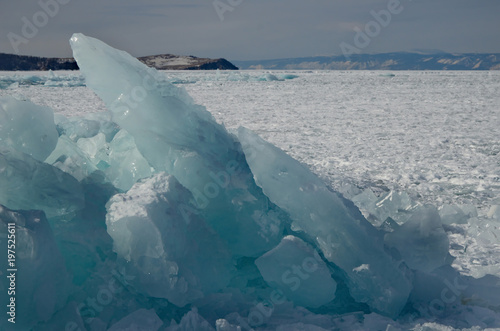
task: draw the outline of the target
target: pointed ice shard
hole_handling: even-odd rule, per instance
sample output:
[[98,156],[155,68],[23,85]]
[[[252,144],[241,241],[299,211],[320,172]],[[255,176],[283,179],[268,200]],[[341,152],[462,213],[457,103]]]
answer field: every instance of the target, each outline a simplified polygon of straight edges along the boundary
[[289,213],[293,221],[293,228],[303,230],[320,247],[326,258],[344,270],[347,275],[351,294],[357,301],[368,303],[373,310],[393,317],[398,315],[407,301],[411,288],[411,283],[403,274],[396,263],[385,252],[377,230],[366,220],[354,205],[328,189],[319,178],[297,161],[278,148],[266,142],[248,129],[240,128],[238,134],[249,165],[258,183],[271,201]]
[[275,246],[281,238],[283,225],[281,211],[273,205],[256,184],[246,162],[238,140],[227,132],[203,106],[195,105],[185,90],[171,84],[163,74],[143,64],[125,52],[114,49],[100,41],[80,34],[74,34],[70,41],[74,56],[86,80],[87,86],[96,92],[113,114],[113,120],[132,135],[139,151],[156,171],[164,171],[175,176],[183,186],[190,190],[194,197],[193,202],[204,214],[209,225],[228,243],[235,255],[257,256]]

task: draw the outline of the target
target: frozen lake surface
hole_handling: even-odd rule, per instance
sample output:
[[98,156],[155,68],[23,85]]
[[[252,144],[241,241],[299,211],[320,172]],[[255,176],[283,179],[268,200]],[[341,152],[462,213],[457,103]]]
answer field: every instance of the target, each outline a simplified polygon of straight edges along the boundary
[[[404,310],[396,321],[375,313],[366,314],[342,303],[340,309],[330,307],[336,314],[322,315],[321,309],[309,315],[291,304],[277,308],[266,330],[278,326],[287,329],[285,316],[298,323],[293,326],[299,330],[315,325],[331,329],[391,329],[408,329],[417,323],[426,324],[414,330],[453,330],[449,328],[500,326],[498,294],[500,269],[500,72],[480,72],[280,71],[194,72],[169,71],[164,73],[175,85],[184,87],[197,104],[205,106],[217,120],[231,130],[247,127],[307,166],[334,190],[342,193],[356,204],[371,223],[385,234],[384,240],[399,249],[415,273],[411,301],[419,315]],[[59,115],[78,117],[106,111],[104,103],[87,87],[79,72],[0,72],[0,97],[11,96],[51,108]],[[112,149],[137,159],[138,150],[121,150],[106,143],[104,133],[94,134],[89,138],[78,138],[77,145],[92,160],[109,158]],[[85,222],[74,222],[83,229],[63,224],[57,231],[63,234],[62,244],[72,249],[68,242],[79,242],[85,238],[110,244],[109,235],[92,237],[100,231]],[[266,194],[273,194],[272,178],[288,173],[287,166],[281,170],[278,157],[266,169],[266,158],[253,162],[246,156],[255,179],[270,178]],[[290,237],[270,252],[284,260],[312,251],[305,242]],[[126,213],[129,198],[150,199],[150,191],[134,188],[123,195],[118,194],[111,199],[111,215]],[[450,286],[438,277],[433,281],[431,272],[420,265],[420,258],[448,267],[441,269],[471,283],[462,288],[458,282]],[[407,221],[416,206],[430,204],[439,208],[439,225],[437,230],[423,220]],[[278,192],[273,198],[299,213],[303,220],[323,209],[320,203],[304,214]],[[114,267],[114,253],[109,253],[110,258],[97,263],[94,273],[105,275]],[[104,281],[91,277],[81,285],[78,302],[83,301],[88,290],[100,285]],[[273,270],[275,262],[267,253],[254,262],[260,268]],[[368,264],[356,264],[356,268],[344,268],[351,278],[370,269]],[[174,186],[176,181],[157,175],[144,182],[154,187],[156,181]],[[199,301],[200,315],[195,309],[184,316],[189,320],[208,315]],[[244,139],[256,143],[255,137],[241,130],[237,133],[244,149]],[[238,267],[250,280],[254,271],[242,262]],[[195,242],[198,229],[194,224],[185,237]],[[188,298],[181,294],[171,299],[181,308]],[[133,233],[148,240],[138,248],[149,245],[150,234],[141,230]],[[136,122],[130,121],[126,131],[141,130]],[[56,115],[59,131],[69,123]],[[432,311],[437,299],[447,311]],[[252,237],[244,231],[238,241],[252,241]],[[168,197],[178,204],[185,200],[182,195]],[[455,295],[453,301],[442,293],[450,289]],[[120,228],[115,230],[107,224],[111,236],[120,234]],[[234,313],[245,311],[250,319],[249,308],[234,308]],[[312,236],[321,244],[322,230]],[[104,162],[98,162],[95,168],[105,171]],[[174,311],[177,319],[189,310]],[[327,280],[331,280],[326,265],[322,265]],[[308,193],[294,192],[306,199],[314,190]],[[301,227],[293,224],[291,230],[301,233]],[[87,248],[93,253],[95,242],[89,242]],[[218,149],[220,145],[207,143],[207,148]],[[205,261],[196,250],[193,258]],[[369,249],[360,249],[356,255],[366,254]],[[115,135],[125,140],[129,132]],[[78,126],[66,126],[67,130],[78,130]],[[304,306],[313,307],[316,303],[304,302]],[[131,144],[117,138],[117,144]],[[426,296],[427,291],[442,297]],[[142,112],[138,112],[136,120],[141,121]],[[165,235],[178,236],[165,229]],[[277,173],[271,173],[275,162]],[[320,187],[310,180],[311,187]],[[117,236],[115,244],[124,238]],[[138,309],[139,315],[148,313]],[[349,314],[342,315],[344,307]],[[152,166],[146,162],[148,172]],[[263,286],[255,284],[257,291]],[[326,296],[325,303],[333,299]]]
[[[256,81],[252,79],[264,76],[264,72],[165,72],[175,81],[184,86],[197,103],[204,105],[217,119],[229,128],[248,127],[295,158],[308,165],[312,170],[330,183],[335,190],[343,191],[342,184],[349,183],[365,189],[406,191],[415,200],[436,205],[449,204],[473,204],[483,213],[487,213],[491,205],[500,204],[500,72],[397,72],[391,73],[372,71],[272,72],[277,77],[288,74],[299,76],[294,79],[282,81]],[[22,94],[37,104],[46,105],[67,116],[76,116],[105,109],[104,105],[96,95],[84,86],[56,87],[22,84],[18,87],[0,90],[0,96]],[[55,76],[75,76],[73,72],[61,72]],[[20,73],[27,77],[34,73]],[[0,76],[13,74],[4,72]]]

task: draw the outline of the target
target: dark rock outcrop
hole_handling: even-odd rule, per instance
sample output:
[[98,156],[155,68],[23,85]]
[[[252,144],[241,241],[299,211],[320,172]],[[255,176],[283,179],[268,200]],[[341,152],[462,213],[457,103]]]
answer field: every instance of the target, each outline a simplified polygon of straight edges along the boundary
[[0,53],[0,70],[7,71],[22,71],[45,70],[77,70],[78,68],[75,60],[71,58],[48,58],[29,56],[23,56],[19,55],[9,54]]

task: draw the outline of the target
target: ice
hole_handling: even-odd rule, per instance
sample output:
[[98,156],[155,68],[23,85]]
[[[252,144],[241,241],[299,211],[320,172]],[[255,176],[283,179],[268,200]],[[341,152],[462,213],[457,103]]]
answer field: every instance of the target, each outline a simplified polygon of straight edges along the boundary
[[494,275],[500,278],[500,220],[486,216],[469,218],[466,225],[461,225],[461,231],[453,235],[454,241],[461,245],[451,253],[456,257],[453,266],[462,272],[475,278],[480,278],[486,275]]
[[[11,114],[28,109],[30,115],[0,124],[15,130],[10,143],[0,144],[0,204],[0,242],[9,234],[3,223],[12,219],[28,221],[18,227],[18,264],[27,263],[19,273],[20,329],[49,330],[298,330],[334,330],[479,329],[500,327],[500,244],[499,200],[494,198],[497,146],[478,134],[478,141],[462,140],[461,135],[430,141],[445,148],[445,154],[412,145],[420,137],[408,135],[408,143],[398,145],[393,137],[415,125],[408,117],[439,119],[454,117],[445,109],[422,109],[386,117],[385,103],[378,102],[379,85],[346,103],[344,87],[365,78],[371,84],[376,73],[301,73],[300,81],[284,81],[297,77],[280,72],[159,73],[140,64],[135,59],[96,40],[77,34],[72,39],[75,55],[82,69],[82,75],[39,74],[0,78],[2,96],[25,91],[36,103],[52,105],[60,113],[79,115],[73,118],[44,116],[50,112],[23,100],[2,99]],[[297,161],[247,129],[229,132],[176,84],[187,84],[199,103],[208,104],[220,121],[230,120],[230,128],[245,123],[311,167],[326,183]],[[462,152],[465,145],[476,165],[470,171],[451,160]],[[400,90],[385,101],[392,112],[403,108]],[[419,72],[398,76],[402,83],[426,81]],[[55,136],[56,144],[46,146],[38,142],[45,131]],[[106,106],[87,88],[70,86],[84,77]],[[27,129],[31,114],[49,126]],[[13,143],[26,133],[36,148]],[[481,85],[495,84],[497,76],[481,75]],[[439,207],[420,205],[432,196]],[[329,106],[311,116],[315,104]],[[6,278],[3,273],[1,297],[5,297]],[[405,194],[395,183],[414,190]],[[486,197],[479,209],[474,199]],[[418,155],[420,164],[411,163],[411,156]],[[482,121],[485,131],[496,127]],[[439,137],[436,124],[429,132]],[[310,120],[321,118],[319,128]],[[365,98],[363,105],[349,102]],[[402,160],[405,166],[390,168]],[[4,255],[0,272],[6,270]],[[25,252],[34,252],[27,261]]]
[[102,133],[98,133],[92,137],[86,138],[82,138],[78,139],[77,143],[77,147],[87,155],[96,165],[102,160],[106,158],[105,153],[106,155],[106,136]]
[[116,132],[115,127],[106,121],[102,121],[83,119],[68,121],[61,121],[58,125],[62,130],[56,148],[45,161],[70,174],[80,181],[87,177],[95,171],[100,171],[105,175],[107,180],[120,190],[125,191],[129,189],[140,179],[150,176],[155,172],[137,149],[133,137],[123,129]]
[[234,253],[246,256],[255,256],[272,248],[278,243],[283,225],[280,215],[255,183],[251,172],[246,163],[238,141],[221,126],[204,107],[194,104],[186,92],[169,83],[165,76],[146,66],[125,52],[118,51],[95,39],[76,33],[71,39],[74,56],[86,80],[87,85],[97,93],[113,114],[113,120],[132,135],[139,151],[156,171],[165,171],[175,176],[183,186],[192,192],[196,203],[206,217],[207,223],[221,235]]
[[285,80],[289,80],[294,79],[299,77],[298,75],[290,74],[284,74],[280,76],[281,78]]
[[439,210],[439,214],[441,218],[443,224],[449,225],[450,224],[466,224],[469,217],[463,212],[461,208],[455,205],[443,205]]
[[55,74],[53,71],[49,70],[49,75],[47,76],[47,80],[45,80],[44,85],[44,86],[51,87],[68,87],[85,86],[85,83],[83,77],[78,76],[74,75],[63,75]]
[[432,206],[421,207],[414,212],[410,219],[392,232],[385,235],[385,242],[388,246],[397,248],[403,259],[410,268],[427,272],[431,271],[446,264],[449,248],[449,241],[447,235],[444,231],[440,217],[436,208]]
[[[411,284],[395,262],[385,252],[376,230],[362,215],[354,205],[328,189],[322,181],[301,164],[276,147],[266,142],[249,130],[241,127],[237,132],[250,167],[258,184],[271,201],[289,213],[293,220],[292,229],[303,232],[316,243],[327,259],[338,266],[347,274],[351,295],[357,300],[368,303],[374,310],[392,316],[397,316],[405,304],[411,289]],[[356,269],[363,265],[369,266],[361,270]]]
[[391,191],[382,195],[380,198],[376,196],[371,189],[366,189],[361,193],[353,197],[352,200],[359,208],[367,214],[367,218],[373,225],[377,227],[381,226],[383,222],[390,218],[399,223],[404,223],[411,216],[412,212],[417,206],[411,199],[406,192],[399,192]]
[[[4,304],[11,301],[10,297],[15,297],[15,315],[10,317],[15,317],[16,326],[20,328],[29,329],[38,322],[47,321],[59,310],[63,307],[70,292],[70,275],[66,272],[65,263],[60,253],[48,222],[43,212],[39,211],[14,211],[0,205],[0,233],[7,234],[11,235],[9,245],[14,244],[12,251],[15,257],[13,264],[8,265],[6,259],[1,259],[0,265],[2,272],[6,272],[0,278],[1,300]],[[4,316],[0,321],[0,327],[4,330],[9,330],[11,325]],[[1,241],[7,248],[7,235]],[[7,269],[16,269],[11,272]],[[14,225],[12,229],[8,224]],[[8,295],[11,290],[15,292]]]
[[500,205],[495,205],[491,207],[488,213],[488,217],[495,219],[500,221]]
[[39,331],[70,330],[79,330],[83,331],[86,330],[84,323],[78,309],[78,304],[73,301],[68,304],[62,309],[55,313],[50,320],[46,323],[41,324],[36,330]]
[[376,208],[376,204],[379,199],[371,189],[365,189],[365,190],[358,194],[354,195],[351,199],[351,201],[355,203],[367,216],[368,217],[372,211]]
[[309,245],[297,237],[292,236],[288,236],[283,238],[280,244],[272,250],[257,259],[255,262],[263,277],[269,285],[280,291],[277,296],[284,296],[299,305],[306,307],[316,308],[326,304],[334,299],[337,285],[333,279],[327,266],[316,251]]
[[84,117],[72,117],[68,118],[59,114],[55,117],[57,128],[60,136],[66,136],[70,139],[76,142],[81,138],[90,138],[102,132],[106,137],[106,141],[109,143],[120,129],[118,125],[112,121],[109,113],[104,112],[102,113],[94,113],[88,114]]
[[229,323],[227,320],[223,319],[220,319],[216,321],[216,331],[241,331],[241,327]]
[[[194,105],[191,99],[152,70],[147,68],[125,53],[114,50],[96,40],[80,35],[74,35],[71,41],[75,56],[89,86],[101,97],[113,113],[113,120],[133,136],[140,152],[157,171],[166,171],[175,176],[181,184],[193,193],[194,200],[203,212],[208,224],[227,242],[233,254],[253,255],[275,245],[282,226],[279,209],[274,208],[253,181],[252,175],[246,164],[237,140],[225,131],[204,108]],[[409,282],[385,253],[376,231],[353,206],[346,207],[344,201],[335,194],[328,191],[322,182],[313,175],[301,169],[314,183],[286,182],[266,193],[273,201],[292,214],[294,221],[292,228],[304,231],[320,245],[326,257],[345,270],[352,285],[351,292],[356,299],[368,303],[376,310],[396,316],[403,307],[410,289]],[[291,197],[277,200],[272,192],[283,192],[290,191]],[[268,178],[262,179],[260,169],[252,169],[261,187]],[[315,184],[320,191],[311,198],[307,193],[301,193],[303,189],[314,190]],[[371,265],[369,269],[359,273],[353,269],[365,264]],[[259,150],[259,160],[270,157]],[[353,256],[352,251],[365,252],[363,256]],[[265,183],[264,192],[269,186],[277,183],[270,181]],[[321,223],[312,227],[306,219]],[[338,218],[338,224],[332,225],[330,218]],[[351,246],[342,244],[350,242],[356,242]],[[290,157],[286,162],[295,165]],[[303,201],[300,206],[292,201]],[[245,136],[239,139],[246,143]],[[244,238],[237,235],[245,232]],[[250,164],[254,166],[256,162],[252,160]]]
[[66,136],[60,136],[56,147],[52,153],[47,158],[45,162],[71,175],[75,178],[80,181],[87,177],[92,173],[97,170],[97,168],[84,152],[79,149],[75,142]]
[[38,106],[28,101],[19,101],[11,97],[0,98],[0,145],[12,149],[25,153],[40,161],[44,161],[47,156],[53,151],[57,143],[58,135],[54,121],[54,117],[53,112],[50,108]]
[[467,325],[473,325],[482,329],[498,327],[500,320],[498,309],[500,305],[500,278],[489,275],[482,278],[476,279],[462,275],[448,265],[434,270],[432,273],[415,272],[414,289],[409,300],[416,311],[412,314],[412,318],[419,317],[423,322],[437,319],[442,323],[460,329]]
[[0,203],[11,209],[22,210],[30,210],[32,209],[43,210],[49,219],[53,217],[68,215],[84,208],[84,199],[82,187],[75,178],[53,166],[38,161],[26,154],[15,151],[0,148],[0,198]]
[[292,74],[278,74],[255,72],[246,72],[226,71],[222,72],[218,70],[215,75],[210,74],[201,76],[199,75],[188,76],[187,78],[182,78],[175,74],[169,74],[169,79],[172,84],[194,84],[198,82],[209,82],[213,81],[222,82],[280,82],[287,80],[291,80],[300,77]]
[[174,177],[161,173],[135,184],[126,194],[115,195],[108,203],[106,219],[107,229],[114,242],[114,251],[127,261],[126,267],[130,274],[138,276],[132,283],[139,291],[152,297],[165,298],[176,305],[183,306],[196,300],[209,293],[217,291],[227,286],[233,272],[233,266],[230,260],[230,255],[216,234],[207,227],[202,217],[195,215],[200,212],[187,204],[192,198],[190,192],[179,184]]
[[85,86],[84,78],[74,73],[63,74],[55,73],[50,70],[47,72],[41,72],[31,75],[21,74],[17,74],[10,76],[0,76],[0,89],[25,87],[34,86],[43,86],[51,88],[60,87],[70,87]]
[[269,73],[265,75],[262,78],[262,80],[271,81],[278,81],[279,79],[279,78],[272,74]]
[[186,330],[209,331],[216,331],[203,317],[199,315],[197,309],[193,309],[184,316],[178,325],[174,320],[170,327],[166,328],[166,331],[182,331]]
[[315,325],[307,324],[300,322],[299,323],[285,324],[279,326],[276,330],[277,331],[325,331],[328,330]]
[[110,328],[106,331],[155,331],[159,330],[163,323],[157,315],[154,310],[141,309],[134,312],[122,319],[116,323]]
[[[129,189],[140,179],[150,177],[154,172],[154,171],[146,159],[142,155],[137,148],[133,138],[126,130],[120,130],[106,148],[109,152],[108,158],[103,159],[106,167],[103,171],[105,172],[106,176],[113,185],[118,188],[125,191]],[[96,166],[99,167],[100,160]]]
[[60,135],[65,135],[70,139],[76,142],[81,138],[88,138],[92,137],[96,135],[100,132],[100,121],[92,120],[84,118],[79,118],[69,119],[65,117],[58,117],[57,127]]

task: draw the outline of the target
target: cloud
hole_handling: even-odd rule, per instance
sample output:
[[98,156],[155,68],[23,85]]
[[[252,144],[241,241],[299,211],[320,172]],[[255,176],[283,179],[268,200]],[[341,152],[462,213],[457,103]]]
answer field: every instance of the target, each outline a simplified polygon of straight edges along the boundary
[[[371,20],[370,11],[386,8],[389,0],[312,1],[294,0],[245,0],[225,13],[222,22],[211,1],[189,0],[147,0],[139,2],[130,0],[71,0],[28,44],[19,46],[21,53],[46,56],[70,56],[71,52],[67,41],[73,32],[80,32],[99,38],[116,47],[124,49],[136,56],[163,53],[174,53],[213,57],[224,57],[235,60],[306,56],[318,54],[338,54],[340,42],[351,42],[355,34],[353,27],[362,27]],[[416,1],[400,0],[405,9],[365,48],[367,52],[401,51],[419,48],[435,48],[456,52],[500,52],[500,24],[497,17],[500,10],[500,0],[446,0],[438,1],[422,0]],[[8,32],[20,33],[23,17],[29,18],[40,9],[38,2],[14,1],[5,1],[0,4],[0,52],[13,52],[7,37]]]

